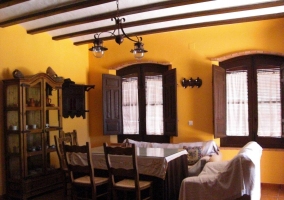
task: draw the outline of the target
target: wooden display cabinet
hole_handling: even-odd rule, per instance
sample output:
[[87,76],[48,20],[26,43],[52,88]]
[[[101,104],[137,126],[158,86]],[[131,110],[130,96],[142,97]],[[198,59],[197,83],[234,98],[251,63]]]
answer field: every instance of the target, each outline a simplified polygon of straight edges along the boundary
[[40,73],[32,76],[16,78],[7,80],[3,80],[4,114],[5,157],[6,169],[6,191],[8,198],[13,198],[26,199],[32,196],[40,194],[49,190],[63,186],[63,177],[59,167],[59,162],[55,147],[54,135],[60,136],[62,128],[62,89],[63,79],[52,77],[44,73]]

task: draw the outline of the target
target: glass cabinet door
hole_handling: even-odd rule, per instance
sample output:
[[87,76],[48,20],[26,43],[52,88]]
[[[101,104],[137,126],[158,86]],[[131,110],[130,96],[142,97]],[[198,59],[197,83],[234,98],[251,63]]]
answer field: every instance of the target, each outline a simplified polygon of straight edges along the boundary
[[58,138],[59,137],[62,126],[58,116],[61,116],[61,90],[51,86],[52,85],[46,84],[46,99],[45,103],[46,107],[45,120],[45,139],[44,139],[46,147],[46,163],[47,171],[51,171],[60,167],[59,162],[58,156],[56,150],[54,138],[55,134]]
[[21,158],[20,160],[21,156],[20,149],[21,151],[20,144],[20,134],[15,132],[16,133],[9,132],[7,135],[7,139],[8,145],[7,143],[8,149],[7,147],[8,160],[8,164],[9,168],[8,173],[9,173],[8,176],[13,179],[20,179],[21,177]]
[[7,114],[6,126],[6,130],[17,131],[18,131],[20,127],[19,104],[19,88],[17,84],[12,84],[14,85],[7,85],[6,89],[5,100],[4,104],[6,108]]
[[43,129],[42,131],[43,123],[43,119],[42,102],[43,94],[42,81],[38,79],[38,81],[28,86],[24,87],[23,98],[23,105],[24,115],[23,119],[24,129],[24,144],[26,152],[25,153],[26,162],[25,163],[25,176],[34,176],[42,174],[44,171],[43,135]]
[[6,141],[5,146],[6,144],[6,151],[8,170],[9,168],[7,175],[12,179],[20,179],[21,177],[21,137],[20,130],[21,126],[20,119],[19,94],[19,88],[18,84],[7,84],[5,90],[6,88],[6,90],[4,94],[5,97],[4,102],[4,109],[6,110],[6,114],[4,117],[6,117],[4,130],[5,130]]

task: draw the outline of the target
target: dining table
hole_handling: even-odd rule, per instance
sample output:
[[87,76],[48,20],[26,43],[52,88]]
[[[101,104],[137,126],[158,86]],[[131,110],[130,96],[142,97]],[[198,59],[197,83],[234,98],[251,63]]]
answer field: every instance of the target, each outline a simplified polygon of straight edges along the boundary
[[[178,200],[180,187],[182,180],[188,176],[188,169],[187,152],[185,149],[169,148],[148,148],[136,147],[137,159],[138,171],[140,180],[145,180],[152,181],[153,185],[153,195],[154,199],[171,200]],[[91,148],[91,154],[95,175],[100,176],[108,176],[108,173],[105,158],[103,145],[98,147]],[[114,166],[118,167],[122,166],[131,168],[131,158],[128,156],[118,155],[120,156],[112,156],[111,160]],[[80,165],[87,165],[87,159],[86,154],[77,153],[70,155],[73,164]]]
[[[136,147],[138,168],[139,176],[141,180],[149,180],[153,182],[153,190],[154,199],[173,200],[178,200],[179,195],[179,191],[182,180],[187,177],[188,173],[187,151],[183,149],[159,148],[146,148]],[[106,172],[107,168],[105,159],[103,146],[91,148],[93,166],[96,171],[101,172]],[[122,156],[114,157],[112,162],[115,162],[118,166],[120,165],[127,166],[130,162],[129,157]]]

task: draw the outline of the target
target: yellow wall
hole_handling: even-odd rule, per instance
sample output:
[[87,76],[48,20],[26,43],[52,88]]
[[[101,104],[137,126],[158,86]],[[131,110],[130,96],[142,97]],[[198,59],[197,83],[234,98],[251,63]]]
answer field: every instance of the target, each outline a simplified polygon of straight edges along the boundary
[[[144,36],[143,41],[148,52],[142,60],[158,62],[169,62],[177,69],[178,91],[178,126],[179,136],[173,138],[172,143],[213,139],[213,127],[211,63],[210,58],[241,51],[250,50],[260,50],[284,53],[284,18],[266,21],[211,27]],[[53,41],[48,34],[28,35],[22,27],[16,26],[0,29],[0,80],[11,78],[14,69],[18,69],[27,75],[45,71],[50,65],[58,75],[66,78],[70,78],[78,84],[95,84],[95,88],[88,92],[88,107],[90,111],[85,121],[81,118],[63,119],[63,126],[65,131],[76,129],[79,134],[79,143],[83,143],[90,138],[93,146],[101,145],[105,141],[113,140],[114,137],[102,136],[102,99],[101,74],[108,73],[110,67],[135,61],[129,51],[133,48],[133,44],[127,40],[119,46],[113,41],[104,42],[109,49],[103,59],[95,59],[88,51],[88,45],[74,46],[71,40]],[[284,172],[282,168],[284,160],[284,152],[275,150],[264,150],[262,158],[262,182],[271,183],[284,183]],[[5,193],[5,180],[3,146],[3,101],[0,97],[0,195]],[[182,88],[180,81],[184,78],[195,78],[200,77],[203,81],[201,88]],[[222,149],[224,159],[231,159],[238,151]],[[193,126],[187,126],[188,120],[193,120]],[[0,92],[2,92],[3,85],[0,81]],[[277,176],[271,175],[276,172]]]
[[[250,50],[261,50],[271,52],[284,53],[284,19],[271,20],[263,21],[203,28],[167,33],[143,36],[144,48],[149,51],[141,61],[170,62],[173,68],[177,68],[177,76],[178,84],[177,88],[178,102],[178,136],[172,139],[173,143],[206,140],[213,139],[212,83],[211,58],[238,52]],[[90,58],[90,81],[96,81],[101,82],[100,72],[108,73],[107,69],[122,64],[134,62],[134,57],[128,52],[134,47],[130,41],[126,40],[119,46],[113,41],[108,41],[103,44],[109,49],[101,59]],[[280,183],[284,184],[284,151],[264,150],[261,163],[262,167],[261,177],[263,182],[268,183]],[[96,105],[98,113],[92,118],[93,114],[90,119],[94,124],[90,123],[90,130],[100,127],[95,129],[101,132],[102,118],[101,88],[96,87],[96,93],[89,101],[95,101],[101,105]],[[179,82],[184,78],[191,78],[195,78],[200,77],[203,81],[201,88],[183,88]],[[231,159],[239,150],[222,149],[225,160]],[[193,120],[193,126],[188,126],[188,120]],[[96,132],[91,134],[101,135],[101,133]],[[100,140],[94,145],[101,145]],[[273,172],[278,176],[272,176]],[[95,76],[97,80],[91,79]],[[219,143],[218,138],[215,142]]]
[[[60,41],[58,42],[52,40],[50,35],[46,34],[30,35],[26,34],[26,32],[21,26],[12,26],[12,27],[0,29],[0,90],[1,94],[0,103],[0,177],[0,196],[5,192],[4,150],[3,121],[3,103],[2,94],[3,86],[2,81],[3,79],[12,78],[12,73],[15,69],[19,69],[25,75],[30,75],[41,72],[45,72],[48,66],[52,67],[57,74],[66,78],[70,78],[78,84],[86,84],[89,66],[87,45],[79,46],[80,47],[74,46],[71,40]],[[79,143],[85,142],[88,138],[89,127],[88,126],[88,119],[81,118],[67,119],[63,120],[64,131],[71,131],[75,128],[78,132],[79,136]]]

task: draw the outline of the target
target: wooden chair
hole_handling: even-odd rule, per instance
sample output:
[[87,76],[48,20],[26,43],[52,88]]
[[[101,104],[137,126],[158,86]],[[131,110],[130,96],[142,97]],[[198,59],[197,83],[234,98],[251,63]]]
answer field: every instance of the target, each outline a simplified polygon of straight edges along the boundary
[[74,130],[71,132],[66,132],[62,131],[63,138],[64,137],[70,138],[70,140],[69,144],[72,145],[79,145],[78,142],[77,136],[77,132],[78,131]]
[[[135,198],[131,196],[131,199],[141,200],[142,199],[152,199],[152,181],[140,181],[138,171],[137,164],[137,160],[136,149],[134,144],[128,145],[113,144],[110,146],[106,143],[103,144],[104,148],[105,158],[109,174],[109,179],[111,183],[110,186],[113,193],[113,199],[117,199],[119,194],[115,191],[123,191],[124,199],[127,199],[127,194],[131,191],[135,194]],[[127,157],[131,159],[130,162],[131,164],[125,168],[125,162],[122,162],[122,166],[116,167],[114,162],[112,162],[113,158],[117,155]],[[147,188],[149,195],[145,198],[141,198],[141,191],[146,191]]]
[[57,153],[59,160],[60,168],[62,171],[64,178],[64,195],[66,199],[70,196],[71,190],[71,180],[69,175],[67,166],[65,161],[64,156],[63,144],[68,143],[70,144],[71,142],[71,138],[69,137],[57,137],[55,134],[54,136],[55,144]]
[[[64,156],[68,169],[71,180],[72,190],[72,197],[76,199],[90,199],[95,200],[99,197],[109,198],[108,186],[109,184],[108,178],[104,177],[94,177],[94,171],[89,143],[90,142],[86,142],[86,145],[80,146],[74,145],[70,146],[68,145],[64,145]],[[77,163],[76,158],[80,157],[80,163]]]

